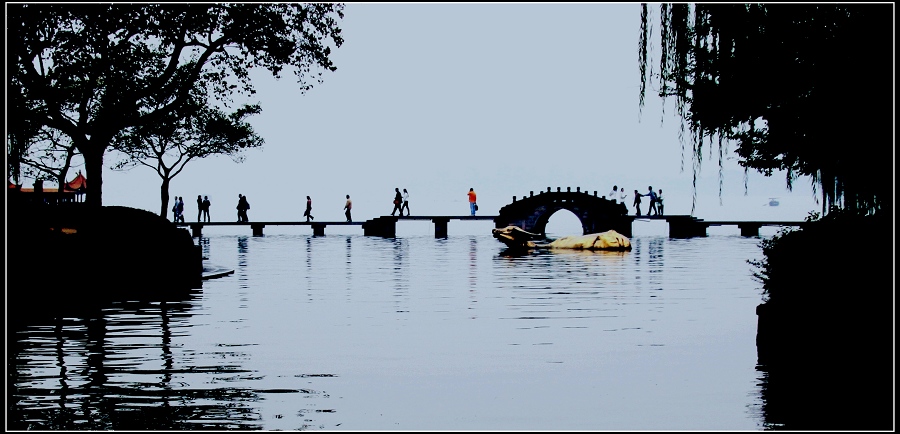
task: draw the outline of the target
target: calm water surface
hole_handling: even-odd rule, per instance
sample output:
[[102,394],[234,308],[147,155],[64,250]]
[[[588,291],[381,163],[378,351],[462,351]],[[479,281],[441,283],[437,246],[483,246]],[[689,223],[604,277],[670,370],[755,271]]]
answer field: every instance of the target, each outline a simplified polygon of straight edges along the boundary
[[756,368],[756,307],[761,301],[761,285],[753,279],[748,259],[760,259],[759,239],[725,235],[679,240],[660,235],[634,236],[632,252],[555,252],[514,257],[503,255],[505,247],[489,235],[489,222],[484,234],[454,235],[442,240],[426,234],[386,239],[351,233],[314,237],[301,231],[253,237],[238,231],[206,234],[198,240],[211,263],[236,270],[232,276],[206,281],[194,297],[171,303],[116,303],[94,313],[31,323],[8,335],[8,427],[15,429],[125,429],[408,430],[759,430],[767,428],[762,412],[761,374]]

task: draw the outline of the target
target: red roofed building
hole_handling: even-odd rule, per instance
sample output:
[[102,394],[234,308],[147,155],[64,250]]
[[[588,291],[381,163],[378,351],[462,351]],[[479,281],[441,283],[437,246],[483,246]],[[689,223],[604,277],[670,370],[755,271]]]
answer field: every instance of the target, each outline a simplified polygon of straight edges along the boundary
[[22,187],[15,184],[8,180],[8,192],[10,196],[17,195],[21,200],[29,202],[36,200],[36,196],[40,196],[44,202],[56,204],[60,203],[83,202],[84,196],[87,190],[86,179],[79,170],[76,176],[72,181],[65,184],[62,193],[57,186],[45,188],[42,181],[36,181],[33,188]]
[[86,178],[82,174],[80,169],[77,174],[76,178],[66,184],[65,190],[83,193],[86,191]]

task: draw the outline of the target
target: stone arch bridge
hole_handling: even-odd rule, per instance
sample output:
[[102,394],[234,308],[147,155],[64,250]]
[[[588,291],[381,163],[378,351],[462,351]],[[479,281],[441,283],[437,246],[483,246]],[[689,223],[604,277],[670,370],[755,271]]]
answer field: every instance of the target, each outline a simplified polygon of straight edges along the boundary
[[612,229],[628,237],[632,237],[632,217],[628,216],[628,207],[624,204],[598,196],[595,190],[592,195],[586,191],[582,192],[579,187],[573,192],[569,186],[564,192],[559,186],[554,193],[549,186],[546,192],[542,191],[535,195],[533,191],[528,196],[518,200],[513,196],[513,202],[501,208],[495,220],[495,227],[500,228],[510,225],[517,226],[527,231],[544,235],[547,223],[552,215],[561,210],[569,210],[580,220],[584,234],[602,232]]

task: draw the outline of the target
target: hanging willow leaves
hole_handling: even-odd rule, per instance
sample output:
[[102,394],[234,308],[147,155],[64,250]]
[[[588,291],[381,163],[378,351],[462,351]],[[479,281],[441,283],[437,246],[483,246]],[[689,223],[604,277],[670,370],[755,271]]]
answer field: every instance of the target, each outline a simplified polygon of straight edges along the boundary
[[647,85],[658,82],[658,97],[673,100],[681,123],[680,139],[690,141],[694,174],[694,202],[696,206],[696,179],[703,159],[704,143],[717,149],[721,198],[723,162],[731,144],[745,170],[753,169],[769,177],[776,171],[785,171],[788,190],[798,176],[808,176],[822,195],[823,212],[832,206],[867,214],[890,209],[893,193],[893,5],[880,4],[661,4],[658,10],[660,62],[656,66],[648,64],[653,22],[649,6],[642,4],[639,49],[641,83],[639,103],[642,108]]

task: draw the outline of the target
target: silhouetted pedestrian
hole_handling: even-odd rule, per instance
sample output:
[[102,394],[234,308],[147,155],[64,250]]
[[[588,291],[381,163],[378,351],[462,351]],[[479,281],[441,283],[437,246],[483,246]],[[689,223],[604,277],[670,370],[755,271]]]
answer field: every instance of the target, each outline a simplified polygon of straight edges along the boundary
[[470,188],[469,192],[467,193],[468,197],[468,200],[470,207],[471,216],[475,216],[475,214],[478,208],[477,207],[477,198],[473,188]]
[[640,208],[641,200],[642,195],[637,191],[639,190],[634,190],[634,198],[633,205],[635,208],[636,212],[635,216],[640,216],[641,214]]
[[345,215],[347,220],[345,221],[349,222],[352,222],[351,214],[352,204],[351,200],[349,195],[346,195],[346,201],[344,209],[345,209]]
[[248,222],[249,220],[246,212],[250,209],[250,206],[246,196],[239,194],[239,200],[237,205],[238,217],[238,222]]
[[648,186],[648,195],[644,195],[650,197],[650,201],[647,215],[650,216],[651,212],[655,215],[659,215],[657,208],[657,194],[653,191],[652,186]]
[[395,196],[393,201],[394,207],[392,211],[391,215],[394,216],[396,211],[400,211],[400,215],[402,216],[402,196],[399,190],[399,188],[395,188]]
[[614,185],[611,191],[608,196],[611,201],[616,202],[619,198],[618,199],[618,194],[619,194],[617,185]]
[[204,196],[204,199],[202,203],[203,218],[205,222],[210,222],[210,216],[209,212],[211,204],[210,199],[209,201],[208,196]]
[[203,207],[203,203],[202,196],[198,194],[197,201],[197,205],[198,213],[197,222],[201,221]]
[[306,217],[306,221],[309,222],[312,218],[314,221],[314,217],[311,214],[311,209],[312,205],[311,204],[311,200],[310,196],[306,196],[307,198],[306,209],[303,215]]
[[177,212],[176,210],[177,216],[177,220],[183,222],[185,222],[183,212],[184,214],[184,204],[183,197],[178,197],[177,204],[176,202]]
[[662,216],[663,214],[664,216],[663,207],[663,200],[662,189],[658,189],[657,200],[656,198],[657,202],[658,215]]
[[402,217],[403,213],[403,209],[406,209],[407,215],[408,216],[410,215],[409,206],[409,195],[406,189],[405,188],[403,189],[402,200],[403,204],[401,208],[400,214]]

